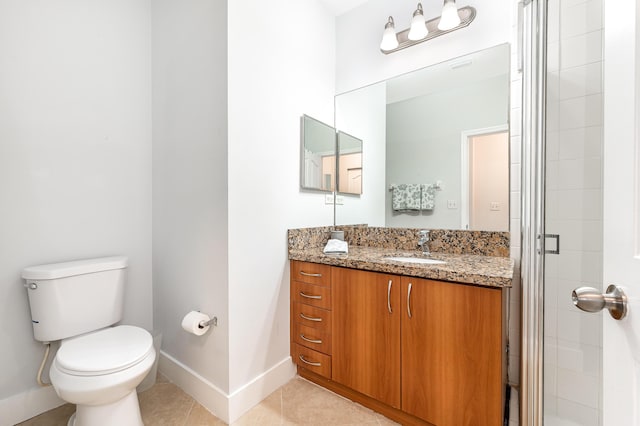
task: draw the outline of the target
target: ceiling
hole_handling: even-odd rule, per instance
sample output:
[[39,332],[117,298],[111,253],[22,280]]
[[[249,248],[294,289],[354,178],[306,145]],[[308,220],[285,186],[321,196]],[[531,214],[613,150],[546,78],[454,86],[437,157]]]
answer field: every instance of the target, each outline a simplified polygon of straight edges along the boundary
[[355,8],[367,2],[369,0],[320,0],[320,2],[326,6],[328,10],[332,12],[336,16],[342,15],[350,10]]

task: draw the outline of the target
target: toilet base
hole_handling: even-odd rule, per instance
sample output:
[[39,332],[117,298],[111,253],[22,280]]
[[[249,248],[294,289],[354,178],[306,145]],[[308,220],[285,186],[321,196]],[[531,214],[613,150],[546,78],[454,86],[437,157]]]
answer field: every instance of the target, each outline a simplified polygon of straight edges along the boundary
[[67,426],[144,426],[141,416],[137,394],[134,388],[130,393],[121,399],[112,403],[104,405],[76,405],[76,411],[69,420]]

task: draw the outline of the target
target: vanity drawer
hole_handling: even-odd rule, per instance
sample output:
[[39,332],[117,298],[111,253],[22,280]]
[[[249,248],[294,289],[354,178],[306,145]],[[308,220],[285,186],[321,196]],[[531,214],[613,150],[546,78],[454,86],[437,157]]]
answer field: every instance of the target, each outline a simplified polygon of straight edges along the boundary
[[293,281],[293,288],[292,301],[300,303],[310,305],[326,309],[331,309],[331,291],[330,287],[320,286],[297,281]]
[[293,302],[293,322],[316,328],[320,328],[330,332],[331,329],[331,311],[315,307],[310,305],[297,302]]
[[331,266],[313,263],[297,261],[291,261],[291,279],[297,281],[328,287],[330,286],[331,270]]
[[316,328],[310,327],[297,323],[294,326],[293,341],[298,344],[318,351],[330,355],[331,353],[331,336],[330,329]]
[[331,377],[331,356],[324,354],[294,343],[292,346],[293,348],[293,360],[298,366],[314,372],[330,379]]

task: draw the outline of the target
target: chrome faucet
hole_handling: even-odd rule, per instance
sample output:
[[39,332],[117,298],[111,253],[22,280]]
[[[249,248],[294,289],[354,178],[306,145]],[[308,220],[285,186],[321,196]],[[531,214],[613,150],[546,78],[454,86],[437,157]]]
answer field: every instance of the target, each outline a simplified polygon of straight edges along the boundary
[[422,251],[423,256],[430,256],[431,254],[429,250],[429,246],[428,243],[430,239],[430,231],[428,230],[421,230],[419,233],[419,237],[418,245]]

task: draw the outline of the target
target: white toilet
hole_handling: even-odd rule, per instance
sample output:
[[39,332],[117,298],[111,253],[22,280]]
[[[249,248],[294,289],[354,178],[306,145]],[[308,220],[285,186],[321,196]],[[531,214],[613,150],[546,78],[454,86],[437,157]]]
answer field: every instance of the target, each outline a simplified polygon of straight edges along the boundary
[[26,280],[35,339],[44,342],[61,341],[60,347],[50,367],[50,378],[53,386],[60,398],[77,405],[76,412],[68,422],[68,426],[143,426],[137,396],[136,389],[150,370],[155,360],[152,336],[145,329],[127,325],[111,326],[121,320],[123,308],[124,280],[127,257],[108,257],[29,267],[23,270],[22,277]]

